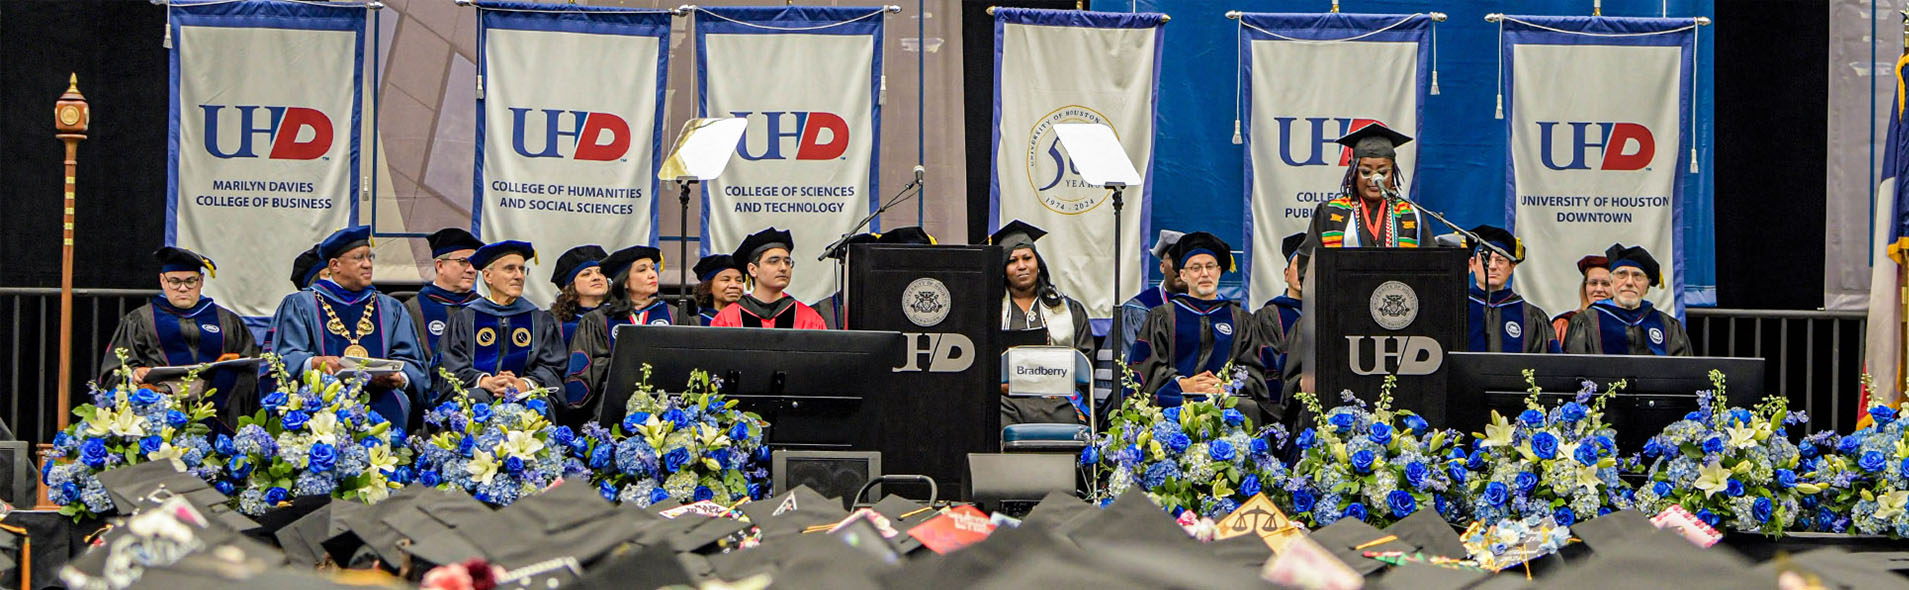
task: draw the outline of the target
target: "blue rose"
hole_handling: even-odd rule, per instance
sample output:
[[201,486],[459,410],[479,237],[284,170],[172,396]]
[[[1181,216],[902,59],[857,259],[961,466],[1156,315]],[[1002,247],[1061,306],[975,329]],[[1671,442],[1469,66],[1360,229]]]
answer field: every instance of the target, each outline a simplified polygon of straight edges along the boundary
[[1538,458],[1546,460],[1555,459],[1558,446],[1558,439],[1549,432],[1539,432],[1532,437],[1531,442],[1531,449]]
[[214,438],[213,447],[217,454],[229,456],[237,453],[233,439],[226,434],[219,434]]
[[1695,516],[1709,525],[1713,527],[1717,525],[1721,518],[1707,509],[1701,509]]
[[177,410],[168,410],[165,416],[165,420],[168,425],[177,428],[183,427],[190,422],[190,418],[185,414]]
[[550,438],[558,447],[571,448],[577,440],[575,433],[569,426],[559,426],[552,430]]
[[1216,462],[1231,462],[1236,456],[1236,452],[1231,443],[1225,440],[1215,440],[1208,446],[1208,454],[1211,459]]
[[712,500],[714,497],[714,493],[710,488],[699,485],[694,489],[692,497],[692,502]]
[[1538,482],[1538,477],[1530,472],[1520,472],[1514,477],[1514,482],[1519,492],[1523,494],[1529,494],[1535,487]]
[[1267,455],[1271,452],[1271,444],[1263,438],[1253,438],[1249,443],[1249,454],[1255,457],[1263,457]]
[[683,466],[687,464],[690,458],[689,450],[679,447],[668,452],[663,458],[663,464],[668,473],[677,473]]
[[1392,439],[1392,430],[1389,425],[1381,423],[1374,423],[1368,427],[1367,438],[1375,444],[1382,446],[1389,444]]
[[492,414],[492,410],[490,405],[486,403],[476,403],[471,409],[471,414],[472,420],[476,423],[486,423],[490,418]]
[[744,422],[738,422],[731,427],[728,434],[729,438],[736,442],[740,442],[749,439],[749,431],[748,424]]
[[1302,489],[1293,492],[1293,506],[1296,513],[1306,513],[1312,511],[1316,500],[1311,492]]
[[1371,472],[1373,464],[1377,458],[1371,450],[1360,450],[1351,456],[1353,466],[1357,472],[1363,474]]
[[1601,451],[1609,452],[1615,455],[1617,450],[1615,443],[1609,436],[1601,435],[1597,435],[1593,439]]
[[1787,489],[1795,486],[1797,482],[1797,476],[1794,471],[1787,469],[1777,469],[1774,473],[1774,480],[1778,487]]
[[465,434],[459,439],[458,453],[463,456],[467,457],[472,456],[475,448],[475,440],[473,436],[469,434]]
[[1769,497],[1758,496],[1754,501],[1752,505],[1752,513],[1753,517],[1759,525],[1767,523],[1773,514],[1773,504]]
[[1307,428],[1299,434],[1295,441],[1295,445],[1302,450],[1309,449],[1316,444],[1316,436],[1315,431],[1311,428]]
[[326,472],[334,467],[338,456],[336,449],[331,445],[324,443],[315,443],[309,451],[309,471],[316,473]]
[[1568,423],[1575,423],[1585,418],[1587,414],[1585,407],[1574,401],[1570,402],[1566,402],[1560,409],[1560,415],[1563,420]]
[[159,450],[164,442],[158,435],[150,435],[141,439],[139,443],[140,450],[142,454],[155,452]]
[[132,393],[129,400],[136,406],[149,406],[160,402],[164,399],[162,395],[151,389],[142,387]]
[[1863,440],[1862,433],[1858,432],[1842,438],[1837,447],[1839,451],[1844,454],[1852,454],[1861,449]]
[[1190,438],[1185,434],[1181,432],[1174,432],[1163,441],[1166,447],[1172,452],[1177,454],[1183,452],[1190,446],[1191,442]]
[[1670,496],[1673,490],[1671,485],[1664,481],[1658,481],[1653,484],[1652,490],[1654,494],[1661,498]]
[[1406,414],[1401,420],[1401,424],[1407,429],[1417,435],[1424,435],[1429,429],[1429,423],[1422,418],[1415,414]]
[[1909,478],[1909,458],[1905,458],[1901,463],[1899,468],[1900,474],[1905,478]]
[[234,484],[229,481],[221,480],[213,484],[214,489],[218,490],[222,494],[229,496],[233,494],[236,490]]
[[606,501],[615,502],[618,496],[616,488],[609,481],[604,481],[599,483],[598,491],[600,496],[604,498]]
[[1453,461],[1448,466],[1448,473],[1454,484],[1464,484],[1468,478],[1468,471],[1461,462]]
[[1594,466],[1599,462],[1598,447],[1592,444],[1581,444],[1574,452],[1574,458],[1583,465],[1588,466]]
[[103,440],[94,438],[86,440],[80,444],[80,460],[92,469],[101,469],[107,460],[108,450]]
[[1403,518],[1416,511],[1418,507],[1415,498],[1409,493],[1403,490],[1394,490],[1387,495],[1388,508],[1395,518]]
[[1750,411],[1742,408],[1732,408],[1729,413],[1732,418],[1738,422],[1746,425],[1752,422],[1754,417]]
[[1707,454],[1714,454],[1721,453],[1725,450],[1724,443],[1720,437],[1713,436],[1704,440],[1702,444],[1702,450]]
[[1405,466],[1404,475],[1407,483],[1415,489],[1424,489],[1427,477],[1430,475],[1430,471],[1424,463],[1417,461],[1412,461]]
[[625,418],[621,424],[621,428],[625,434],[632,434],[636,432],[638,428],[644,425],[648,421],[649,414],[642,412],[630,412]]
[[253,468],[252,463],[244,456],[233,456],[226,463],[227,470],[234,478],[243,479],[249,476]]
[[412,468],[408,466],[402,466],[395,469],[389,476],[390,481],[402,485],[406,485],[412,482],[415,478]]
[[1355,425],[1356,419],[1349,413],[1341,413],[1335,414],[1329,418],[1329,423],[1334,427],[1336,432],[1342,433],[1347,432]]
[[1527,409],[1520,414],[1519,421],[1524,425],[1531,428],[1537,428],[1542,426],[1545,421],[1545,416],[1543,412],[1535,409]]
[[1568,506],[1558,506],[1553,513],[1553,517],[1558,526],[1567,527],[1575,525],[1576,515]]
[[1865,472],[1874,473],[1883,469],[1886,464],[1886,459],[1884,454],[1879,451],[1872,450],[1864,452],[1858,462],[1858,466]]
[[1869,408],[1869,414],[1875,425],[1880,426],[1887,425],[1895,419],[1897,413],[1895,409],[1888,406],[1877,405]]
[[1259,494],[1261,490],[1261,485],[1257,474],[1250,474],[1244,477],[1240,483],[1239,492],[1243,495],[1249,497]]
[[1815,444],[1808,440],[1804,440],[1798,443],[1799,455],[1803,458],[1812,458],[1818,456],[1819,450]]
[[549,407],[547,402],[541,399],[532,399],[525,402],[526,408],[543,416],[549,417]]
[[268,393],[260,399],[261,407],[267,410],[275,410],[289,402],[287,394],[281,391],[274,390]]
[[689,415],[680,409],[672,409],[665,412],[661,417],[662,420],[670,422],[678,429],[686,428],[691,421]]
[[1166,421],[1167,422],[1176,424],[1180,422],[1181,412],[1181,408],[1176,406],[1177,407],[1170,407],[1163,410],[1163,415]]
[[1362,503],[1354,502],[1346,507],[1343,514],[1344,518],[1349,518],[1361,521],[1365,521],[1369,515],[1367,509]]
[[275,506],[280,503],[285,501],[289,496],[289,492],[285,489],[281,487],[272,487],[265,492],[264,497],[265,503],[269,506]]
[[1100,459],[1100,455],[1098,447],[1092,445],[1088,445],[1082,449],[1079,458],[1079,464],[1084,465],[1093,465],[1098,463]]
[[1222,412],[1222,419],[1226,424],[1234,426],[1242,426],[1245,422],[1245,418],[1244,414],[1235,409],[1229,408]]
[[1705,416],[1703,412],[1699,411],[1691,411],[1685,415],[1683,419],[1688,421],[1699,422],[1703,421]]
[[70,481],[62,484],[58,487],[60,497],[64,495],[63,501],[54,503],[63,504],[69,503],[80,498],[82,494],[81,488],[75,483]]
[[511,456],[505,461],[504,466],[507,472],[513,474],[521,474],[526,466],[520,457]]
[[668,491],[661,487],[657,487],[652,490],[649,495],[649,500],[652,504],[668,500],[670,496]]
[[1646,442],[1642,450],[1644,458],[1654,458],[1662,455],[1665,450],[1663,445],[1655,436]]
[[428,487],[436,487],[442,483],[441,474],[435,470],[426,470],[418,476],[418,484]]
[[1467,468],[1473,470],[1482,470],[1485,460],[1485,455],[1484,451],[1481,447],[1480,449],[1475,449],[1467,459]]
[[309,414],[301,410],[296,410],[287,413],[282,420],[283,427],[287,430],[301,430],[309,419]]

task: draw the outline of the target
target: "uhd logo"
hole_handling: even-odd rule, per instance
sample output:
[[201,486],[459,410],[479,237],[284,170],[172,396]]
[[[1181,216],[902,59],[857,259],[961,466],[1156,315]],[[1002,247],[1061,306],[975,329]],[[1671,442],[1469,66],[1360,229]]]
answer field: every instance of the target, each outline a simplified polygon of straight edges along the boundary
[[[750,121],[749,128],[738,146],[739,155],[748,161],[789,159],[784,148],[787,139],[798,140],[794,154],[795,160],[832,160],[840,157],[847,151],[850,135],[848,124],[840,115],[826,112],[775,111],[755,112],[740,111],[730,114]],[[759,151],[753,151],[751,137],[759,128],[765,135]]]
[[[1375,119],[1339,117],[1275,117],[1278,127],[1278,142],[1282,161],[1289,166],[1321,166],[1325,165],[1346,166],[1350,158],[1350,149],[1336,144],[1337,140],[1355,130],[1379,121]],[[1295,144],[1302,148],[1305,157],[1301,159],[1295,156]],[[1332,150],[1332,159],[1328,159],[1328,147]]]
[[[537,109],[535,115],[530,108],[509,108],[512,115],[512,140],[515,153],[528,158],[567,158],[589,161],[613,161],[621,159],[629,151],[632,139],[628,123],[621,117],[609,113],[561,110],[557,109]],[[528,145],[527,137],[535,133],[526,129],[533,125],[537,126],[541,132],[541,146],[533,151]]]
[[[1551,170],[1588,170],[1593,168],[1593,162],[1586,156],[1590,147],[1598,150],[1601,161],[1596,163],[1595,169],[1613,171],[1641,170],[1649,165],[1655,154],[1655,140],[1649,129],[1639,123],[1621,122],[1538,122],[1542,164]],[[1554,153],[1557,132],[1560,125],[1569,125],[1571,138],[1568,145],[1569,161],[1561,165]]]
[[[214,156],[222,159],[259,157],[254,148],[254,138],[262,137],[269,146],[268,159],[307,160],[319,158],[330,150],[334,135],[332,122],[324,113],[315,109],[303,107],[249,105],[199,105],[203,113],[205,150]],[[239,127],[236,150],[227,151],[219,132],[221,120],[228,118]]]

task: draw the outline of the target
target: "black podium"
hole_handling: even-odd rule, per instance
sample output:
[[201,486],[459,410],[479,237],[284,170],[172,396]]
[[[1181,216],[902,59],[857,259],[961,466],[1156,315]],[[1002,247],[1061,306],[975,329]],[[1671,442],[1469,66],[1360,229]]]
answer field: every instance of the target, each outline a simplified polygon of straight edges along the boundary
[[897,331],[905,337],[890,384],[879,403],[880,428],[879,443],[885,473],[920,474],[934,478],[945,496],[964,488],[967,454],[999,451],[999,358],[994,351],[1003,289],[1002,254],[999,248],[986,246],[922,246],[859,244],[848,248],[848,285],[845,302],[847,329]]
[[1349,390],[1368,402],[1377,398],[1387,374],[1398,375],[1393,407],[1413,410],[1437,428],[1446,425],[1446,352],[1465,350],[1467,251],[1451,249],[1314,248],[1309,279],[1304,284],[1305,311],[1302,315],[1300,340],[1294,352],[1302,359],[1302,374],[1325,408],[1337,406],[1340,392]]

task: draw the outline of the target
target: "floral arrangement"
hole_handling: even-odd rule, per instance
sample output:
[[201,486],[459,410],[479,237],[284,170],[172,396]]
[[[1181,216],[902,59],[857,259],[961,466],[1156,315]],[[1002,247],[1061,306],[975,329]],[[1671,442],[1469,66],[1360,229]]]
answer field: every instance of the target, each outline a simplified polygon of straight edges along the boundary
[[541,397],[545,390],[525,392],[510,389],[490,403],[473,402],[460,381],[443,370],[441,376],[457,395],[425,413],[424,423],[434,434],[415,440],[417,481],[425,486],[466,491],[482,502],[503,507],[526,495],[536,493],[560,482],[567,472],[566,441],[573,438],[568,428],[560,428],[551,423],[549,403]]
[[1788,439],[1784,426],[1803,423],[1807,419],[1802,412],[1789,413],[1786,399],[1779,396],[1768,397],[1752,409],[1727,408],[1717,401],[1724,398],[1725,386],[1723,374],[1714,370],[1709,374],[1715,389],[1698,392],[1699,408],[1669,426],[1646,444],[1639,463],[1649,462],[1644,472],[1648,479],[1636,492],[1636,506],[1649,513],[1660,512],[1673,504],[1681,505],[1712,526],[1722,529],[1755,532],[1776,536],[1790,529],[1803,509],[1802,497],[1819,492],[1821,487],[1803,480],[1796,471],[1802,458],[1799,448]]
[[292,497],[321,495],[373,504],[411,481],[410,456],[403,428],[370,409],[362,378],[348,382],[316,370],[307,371],[301,378],[294,378],[279,359],[267,353],[266,359],[276,377],[277,388],[260,396],[260,410],[252,416],[241,417],[234,437],[219,436],[214,446],[224,461],[225,475],[214,484],[241,514],[258,516]]
[[1461,541],[1473,561],[1488,571],[1498,571],[1557,552],[1572,539],[1567,526],[1557,522],[1548,516],[1533,515],[1520,518],[1506,518],[1488,526],[1477,520],[1461,536]]
[[1390,408],[1397,378],[1388,375],[1378,400],[1369,407],[1349,392],[1342,393],[1343,404],[1328,411],[1322,409],[1316,396],[1302,392],[1295,395],[1314,416],[1315,426],[1300,432],[1294,443],[1300,455],[1291,472],[1292,518],[1306,520],[1316,527],[1328,525],[1342,518],[1354,518],[1382,527],[1429,506],[1450,522],[1464,522],[1465,483],[1471,476],[1455,458],[1463,456],[1461,434],[1450,430],[1435,430],[1413,412]]
[[1893,407],[1878,405],[1867,410],[1873,424],[1839,439],[1830,433],[1821,433],[1805,439],[1803,446],[1816,455],[1808,459],[1807,479],[1823,489],[1816,501],[1812,530],[1909,537],[1909,463],[1909,428]]
[[[41,476],[49,491],[49,502],[62,506],[58,512],[78,520],[112,511],[114,503],[95,475],[109,469],[154,461],[169,461],[209,483],[219,479],[222,463],[207,435],[211,431],[206,422],[216,414],[210,402],[198,401],[189,389],[176,396],[133,385],[133,368],[126,365],[127,353],[122,349],[114,351],[121,361],[119,387],[107,390],[90,383],[92,402],[73,410],[76,420],[54,437],[49,461],[44,463]],[[186,383],[196,382],[196,372],[187,376]]]
[[[1596,384],[1587,381],[1574,399],[1547,409],[1540,402],[1541,389],[1536,385],[1534,371],[1523,372],[1530,389],[1524,409],[1513,423],[1494,411],[1484,433],[1474,434],[1473,449],[1464,466],[1477,474],[1466,482],[1472,517],[1482,523],[1549,517],[1557,526],[1569,527],[1579,520],[1630,507],[1629,489],[1620,478],[1615,430],[1603,421],[1605,405],[1625,383],[1619,380],[1599,395]],[[1456,478],[1467,478],[1455,465],[1449,471]]]
[[[1221,373],[1234,375],[1220,393],[1199,401],[1190,398],[1178,407],[1160,408],[1146,395],[1129,395],[1120,408],[1110,414],[1108,429],[1081,452],[1080,464],[1094,467],[1100,485],[1096,498],[1103,506],[1136,486],[1169,512],[1197,523],[1199,517],[1218,520],[1260,492],[1281,505],[1288,501],[1277,484],[1287,479],[1288,471],[1274,453],[1286,440],[1286,432],[1279,426],[1256,427],[1236,408],[1245,373],[1228,368]],[[1129,370],[1123,378],[1133,390],[1140,390],[1135,376]]]
[[720,394],[720,382],[701,371],[693,372],[682,394],[676,395],[651,387],[651,367],[645,365],[636,390],[626,404],[624,421],[608,429],[592,424],[568,446],[570,455],[595,474],[594,482],[605,499],[644,507],[670,499],[685,503],[708,500],[729,504],[745,498],[762,499],[771,494],[767,465],[771,452],[763,442],[763,430],[768,424],[755,414],[736,410],[737,402]]

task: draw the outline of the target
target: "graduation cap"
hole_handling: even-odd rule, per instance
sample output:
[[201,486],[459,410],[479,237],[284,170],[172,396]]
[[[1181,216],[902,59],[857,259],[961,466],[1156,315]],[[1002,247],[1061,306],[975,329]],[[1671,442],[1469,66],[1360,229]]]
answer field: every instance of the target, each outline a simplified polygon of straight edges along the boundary
[[1418,547],[1420,551],[1426,554],[1461,559],[1467,557],[1468,553],[1461,539],[1449,523],[1434,510],[1421,509],[1387,527],[1383,532],[1397,537],[1401,542]]
[[1290,262],[1294,259],[1295,255],[1302,254],[1301,249],[1305,242],[1308,236],[1306,232],[1298,232],[1283,238],[1281,250],[1284,259]]
[[599,264],[602,272],[614,282],[617,277],[624,274],[637,260],[648,259],[655,262],[660,273],[662,266],[662,253],[658,248],[638,245],[625,248],[612,253],[602,259]]
[[[1393,567],[1378,578],[1379,584],[1386,588],[1425,590],[1464,590],[1491,576],[1490,572],[1444,567],[1414,561],[1406,562]],[[1522,576],[1517,576],[1517,580],[1522,582]]]
[[828,498],[805,485],[798,485],[796,488],[765,500],[751,502],[738,507],[762,532],[765,541],[797,534],[810,527],[827,523],[835,523],[847,517],[849,513],[842,508],[842,502],[838,499]]
[[[669,586],[694,586],[696,580],[673,551],[666,547],[656,546],[611,556],[595,567],[587,569],[585,575],[575,587],[579,590],[621,590],[629,588],[659,588]],[[736,552],[743,555],[749,552]]]
[[1044,230],[1020,220],[1016,219],[1009,222],[990,235],[989,241],[991,245],[1001,246],[1008,252],[1021,248],[1033,248],[1035,242],[1049,233]]
[[910,244],[919,245],[935,245],[938,241],[921,226],[906,226],[877,234],[877,243],[906,245]]
[[1199,546],[1174,519],[1144,493],[1131,491],[1123,494],[1094,517],[1078,526],[1066,535],[1083,547],[1091,550],[1100,545],[1128,543],[1141,543],[1163,548],[1189,544]]
[[352,226],[334,232],[327,237],[318,244],[318,250],[321,261],[326,262],[339,257],[349,251],[361,246],[371,245],[371,231],[369,226]]
[[[1525,258],[1525,252],[1522,242],[1507,230],[1492,225],[1480,225],[1471,229],[1472,233],[1477,235],[1484,242],[1495,246],[1511,254],[1512,262],[1517,263],[1523,262]],[[1467,238],[1465,244],[1467,248],[1476,251],[1485,247]]]
[[[491,557],[476,544],[458,534],[457,529],[490,515],[490,507],[464,493],[439,490],[422,486],[412,486],[377,505],[366,517],[378,519],[382,526],[372,526],[359,519],[348,520],[351,529],[388,564],[402,563],[406,554],[426,563],[440,565],[462,562],[473,557]],[[392,510],[384,510],[388,504],[413,488],[422,490]]]
[[1185,235],[1171,248],[1169,253],[1174,261],[1176,268],[1185,268],[1187,261],[1196,254],[1207,254],[1213,256],[1224,273],[1235,270],[1229,245],[1212,234],[1205,232],[1193,232]]
[[692,269],[699,281],[707,282],[722,271],[736,268],[733,257],[729,254],[715,254],[701,258]]
[[1603,268],[1608,270],[1610,267],[1610,262],[1605,256],[1597,255],[1588,255],[1579,259],[1576,264],[1581,275],[1588,275],[1588,271],[1592,268]]
[[1613,512],[1577,523],[1569,527],[1572,535],[1579,538],[1592,552],[1603,552],[1627,543],[1633,538],[1654,533],[1658,530],[1650,521],[1649,517],[1636,510],[1628,509]]
[[1052,491],[1035,505],[1022,521],[1024,526],[1035,524],[1047,526],[1064,533],[1100,514],[1101,510],[1089,503],[1075,496],[1070,492]]
[[323,261],[320,257],[317,246],[303,251],[296,257],[292,267],[290,279],[295,289],[301,290],[309,286],[324,267]]
[[1395,551],[1408,554],[1418,551],[1418,547],[1402,541],[1395,535],[1388,534],[1362,521],[1352,518],[1342,518],[1337,521],[1310,533],[1311,538],[1362,575],[1369,574],[1385,567],[1384,563],[1363,557],[1363,552],[1368,550],[1380,552]]
[[183,248],[168,246],[156,250],[152,256],[161,263],[160,272],[206,272],[216,278],[216,266],[210,258]]
[[1645,587],[1673,588],[1766,588],[1774,586],[1774,579],[1757,573],[1744,558],[1730,550],[1700,548],[1678,536],[1660,531],[1631,538],[1628,542],[1595,550],[1592,558],[1579,562],[1577,567],[1565,568],[1537,579],[1535,589],[1578,590]]
[[571,248],[563,253],[555,262],[551,281],[560,289],[570,284],[580,272],[588,268],[597,266],[609,254],[599,245],[582,245]]
[[1605,257],[1609,263],[1608,268],[1614,272],[1619,268],[1627,266],[1637,268],[1649,277],[1649,285],[1654,287],[1660,284],[1660,265],[1650,253],[1641,246],[1626,247],[1619,243],[1615,243],[1605,251]]
[[1156,258],[1166,258],[1169,250],[1184,234],[1177,231],[1162,229],[1157,232],[1156,240],[1150,249],[1151,254]]
[[745,237],[732,254],[733,261],[738,268],[746,268],[746,265],[756,262],[761,253],[772,248],[780,248],[791,251],[795,248],[791,232],[770,227]]
[[1898,589],[1909,588],[1909,579],[1905,579],[1900,572],[1909,565],[1909,553],[1897,552],[1872,552],[1852,553],[1838,547],[1826,547],[1797,554],[1786,560],[1780,558],[1758,566],[1757,571],[1766,575],[1766,579],[1774,579],[1783,571],[1793,571],[1803,576],[1816,578],[1825,588]]
[[227,497],[209,486],[204,480],[180,470],[171,461],[152,461],[100,472],[97,478],[106,490],[119,514],[128,515],[157,506],[172,497],[181,496],[207,518],[234,532],[258,528],[258,523],[232,510],[227,504]]
[[485,551],[494,556],[494,561],[507,568],[517,568],[553,559],[570,557],[585,565],[591,564],[622,544],[634,539],[641,531],[635,521],[617,516],[618,509],[599,494],[596,487],[585,479],[573,479],[539,494],[528,496],[483,518],[456,528],[459,535],[475,541],[480,540]]
[[536,253],[531,242],[512,240],[504,240],[489,244],[477,249],[469,258],[470,264],[481,271],[497,260],[509,254],[517,254],[526,259],[536,259]]
[[1359,158],[1375,158],[1396,159],[1396,147],[1412,141],[1412,138],[1389,128],[1379,122],[1372,122],[1338,139],[1337,143],[1351,149],[1353,157],[1351,161],[1355,166]]
[[473,250],[483,248],[486,244],[465,229],[454,227],[449,227],[433,232],[426,237],[433,258],[438,258],[459,250]]

